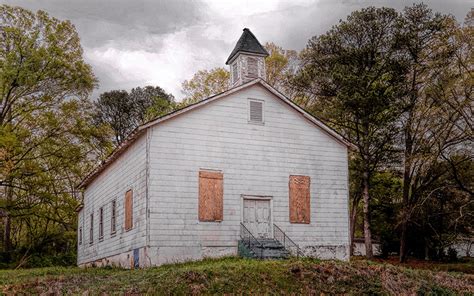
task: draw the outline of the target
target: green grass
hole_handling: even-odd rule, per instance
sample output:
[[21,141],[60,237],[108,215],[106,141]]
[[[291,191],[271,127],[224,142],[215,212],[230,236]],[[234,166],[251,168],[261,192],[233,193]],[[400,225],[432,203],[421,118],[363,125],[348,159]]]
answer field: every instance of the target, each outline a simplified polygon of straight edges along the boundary
[[360,260],[349,263],[333,261],[319,261],[314,259],[271,261],[262,261],[229,257],[221,259],[169,265],[141,270],[127,270],[112,268],[92,268],[86,269],[57,267],[19,270],[0,270],[0,293],[9,294],[82,294],[86,292],[93,294],[160,294],[164,295],[175,294],[181,295],[198,294],[319,294],[415,294],[450,295],[465,294],[474,295],[474,275],[459,273],[434,272],[427,270],[419,270]]

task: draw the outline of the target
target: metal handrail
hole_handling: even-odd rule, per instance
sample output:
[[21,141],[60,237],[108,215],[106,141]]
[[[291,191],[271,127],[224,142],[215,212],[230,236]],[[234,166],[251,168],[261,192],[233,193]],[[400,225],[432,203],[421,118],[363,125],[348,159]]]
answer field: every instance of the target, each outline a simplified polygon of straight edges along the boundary
[[257,246],[260,250],[260,252],[259,257],[262,258],[263,254],[263,248],[264,248],[263,244],[256,239],[251,232],[247,229],[245,225],[241,222],[240,225],[240,236],[243,243],[250,249],[251,249],[251,247],[252,243]]
[[296,257],[304,256],[304,254],[301,250],[298,245],[291,240],[282,229],[275,224],[273,224],[274,228],[274,237],[277,241],[283,245],[283,247],[293,255],[296,253]]

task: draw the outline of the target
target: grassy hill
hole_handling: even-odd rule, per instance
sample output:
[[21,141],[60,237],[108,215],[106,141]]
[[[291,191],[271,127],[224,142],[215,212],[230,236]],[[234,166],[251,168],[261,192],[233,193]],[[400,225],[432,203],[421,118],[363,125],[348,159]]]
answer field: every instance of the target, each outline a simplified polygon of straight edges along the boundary
[[329,261],[319,261],[314,259],[271,261],[263,261],[233,258],[216,259],[189,263],[168,265],[142,270],[131,270],[99,268],[84,269],[74,268],[47,268],[0,271],[0,294],[82,294],[86,292],[94,294],[104,293],[109,294],[121,293],[134,294],[240,294],[244,293],[261,294],[348,294],[425,294],[446,295],[459,294],[474,295],[474,274],[436,272],[428,270],[419,270],[362,260],[356,260],[350,263]]

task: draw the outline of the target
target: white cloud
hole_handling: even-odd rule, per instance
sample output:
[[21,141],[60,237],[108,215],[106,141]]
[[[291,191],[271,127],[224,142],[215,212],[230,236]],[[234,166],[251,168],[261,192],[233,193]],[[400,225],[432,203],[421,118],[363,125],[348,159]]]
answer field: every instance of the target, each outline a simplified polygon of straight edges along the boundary
[[[270,41],[289,49],[301,50],[312,36],[324,33],[341,18],[345,18],[351,11],[372,5],[393,7],[398,9],[420,0],[237,0],[133,0],[76,0],[72,1],[56,0],[3,0],[10,4],[22,6],[32,10],[42,9],[48,11],[54,17],[71,20],[76,26],[83,44],[86,61],[91,64],[100,82],[99,89],[94,92],[93,98],[97,97],[101,92],[113,89],[128,89],[149,84],[157,85],[172,93],[178,99],[182,99],[181,83],[199,70],[225,66],[225,61],[245,27],[249,27],[262,43]],[[424,0],[433,10],[453,14],[461,21],[470,9],[470,3],[466,0]]]

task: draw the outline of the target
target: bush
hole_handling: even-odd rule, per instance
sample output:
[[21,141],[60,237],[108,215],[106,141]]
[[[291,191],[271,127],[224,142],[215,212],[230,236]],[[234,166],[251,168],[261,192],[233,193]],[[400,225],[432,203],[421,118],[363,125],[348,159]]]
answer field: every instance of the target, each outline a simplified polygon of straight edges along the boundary
[[454,262],[458,260],[458,256],[457,252],[454,248],[450,247],[447,252],[447,258],[450,262]]

